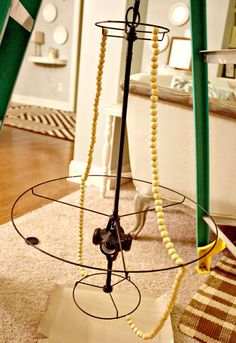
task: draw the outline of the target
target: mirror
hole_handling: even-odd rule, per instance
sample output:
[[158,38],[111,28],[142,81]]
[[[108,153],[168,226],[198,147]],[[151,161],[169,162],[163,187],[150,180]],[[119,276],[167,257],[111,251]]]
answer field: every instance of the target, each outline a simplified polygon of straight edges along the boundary
[[67,41],[68,37],[68,33],[67,29],[63,26],[57,26],[54,31],[53,36],[54,42],[59,45],[61,45],[65,43]]
[[179,3],[174,4],[170,9],[168,15],[169,20],[172,25],[180,26],[183,25],[188,22],[189,18],[189,7],[184,3],[179,2]]
[[187,38],[183,37],[172,37],[171,42],[170,48],[170,52],[168,58],[168,62],[167,64],[172,67],[178,69],[186,70],[190,70],[191,68],[191,40]]
[[42,14],[45,21],[50,23],[54,21],[55,21],[55,20],[57,16],[57,8],[53,3],[50,3],[46,4],[43,8],[43,10]]

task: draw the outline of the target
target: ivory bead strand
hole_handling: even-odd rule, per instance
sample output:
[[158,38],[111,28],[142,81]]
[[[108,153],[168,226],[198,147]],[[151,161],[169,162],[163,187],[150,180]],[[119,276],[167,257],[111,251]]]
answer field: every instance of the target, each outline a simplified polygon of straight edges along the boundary
[[160,331],[172,310],[177,296],[180,285],[186,271],[186,267],[184,266],[184,262],[179,256],[170,237],[169,232],[165,224],[165,218],[163,208],[163,204],[159,188],[158,156],[157,142],[158,120],[157,116],[158,116],[157,106],[158,100],[158,84],[157,79],[158,57],[159,52],[158,43],[158,28],[154,27],[152,34],[152,49],[150,80],[151,87],[150,106],[151,127],[150,140],[150,148],[151,158],[153,190],[155,202],[155,208],[159,230],[159,231],[168,253],[176,266],[181,266],[177,274],[173,284],[171,294],[168,301],[167,306],[159,321],[156,325],[150,332],[146,333],[140,330],[131,317],[130,315],[126,317],[128,324],[134,333],[139,337],[145,340],[154,338]]
[[[89,149],[87,157],[87,161],[85,170],[83,175],[81,178],[80,193],[80,197],[79,206],[81,207],[80,211],[79,222],[79,238],[77,256],[77,261],[79,264],[83,264],[83,239],[84,217],[84,210],[83,210],[85,198],[85,194],[86,182],[88,178],[92,163],[93,157],[94,148],[96,141],[97,121],[99,114],[99,104],[102,86],[102,80],[103,70],[105,59],[106,45],[108,29],[104,29],[100,45],[99,63],[98,64],[96,82],[96,91],[93,108],[94,112],[93,111],[93,116],[91,132]],[[85,271],[83,267],[79,267],[80,274],[84,277],[88,275],[86,271]]]

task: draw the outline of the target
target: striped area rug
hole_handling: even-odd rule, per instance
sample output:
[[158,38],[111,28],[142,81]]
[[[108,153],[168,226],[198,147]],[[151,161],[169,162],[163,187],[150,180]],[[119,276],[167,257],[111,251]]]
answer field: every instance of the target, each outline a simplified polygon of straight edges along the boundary
[[224,257],[216,266],[205,283],[202,285],[193,298],[183,314],[180,321],[179,328],[182,333],[193,338],[198,341],[204,343],[236,343],[236,259]]
[[4,121],[4,125],[26,130],[37,133],[63,139],[65,140],[74,141],[75,132],[76,114],[73,112],[65,111],[43,107],[18,104],[10,104]]

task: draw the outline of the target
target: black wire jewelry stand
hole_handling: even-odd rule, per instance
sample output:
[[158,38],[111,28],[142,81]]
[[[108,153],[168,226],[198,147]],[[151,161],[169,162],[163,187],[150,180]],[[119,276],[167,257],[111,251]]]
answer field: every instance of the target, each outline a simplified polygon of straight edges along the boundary
[[[20,195],[13,205],[11,213],[11,219],[14,227],[18,233],[25,241],[28,244],[49,256],[70,264],[97,271],[97,273],[86,276],[76,282],[73,291],[73,299],[78,308],[83,312],[92,317],[102,319],[115,319],[123,317],[134,312],[140,304],[141,300],[141,294],[138,288],[130,279],[130,274],[137,273],[151,273],[175,269],[182,266],[174,266],[163,268],[139,270],[127,270],[125,261],[124,252],[130,250],[132,242],[132,235],[126,234],[120,224],[120,219],[126,216],[130,216],[141,212],[154,211],[154,208],[139,212],[135,212],[119,215],[119,206],[121,183],[122,178],[150,184],[152,182],[130,178],[126,178],[122,176],[122,166],[124,146],[130,79],[133,50],[133,45],[136,40],[152,40],[148,37],[152,32],[149,28],[158,27],[159,31],[157,39],[161,41],[169,30],[167,28],[151,24],[141,23],[139,10],[140,0],[134,0],[134,6],[127,10],[124,21],[107,21],[97,22],[95,25],[101,28],[105,33],[104,29],[108,29],[107,37],[123,38],[127,40],[127,50],[124,83],[122,110],[118,160],[116,176],[106,175],[88,175],[90,176],[115,178],[116,183],[115,190],[113,210],[112,215],[87,208],[83,208],[73,204],[46,196],[37,192],[38,187],[54,181],[73,178],[77,178],[82,176],[64,177],[46,181],[32,187]],[[106,256],[107,262],[107,268],[102,268],[94,266],[81,264],[73,261],[62,258],[44,250],[37,246],[34,241],[34,237],[27,238],[22,234],[18,228],[14,218],[14,213],[16,206],[23,196],[30,191],[34,196],[57,202],[66,206],[70,206],[87,211],[108,217],[108,222],[105,229],[95,229],[93,237],[93,243],[100,246],[101,252]],[[76,293],[76,288],[82,284],[88,286],[97,288],[106,293],[110,298],[115,314],[111,316],[98,316],[88,312],[80,306]],[[131,310],[121,313],[112,295],[114,288],[123,282],[127,282],[133,287],[137,294],[137,301]],[[216,235],[218,239],[218,230],[212,217],[199,205],[195,202],[187,197],[166,187],[161,187],[181,196],[182,200],[165,206],[167,207],[182,204],[186,199],[202,209],[206,216],[210,218],[215,227]],[[89,282],[89,278],[94,276],[100,276],[107,279],[104,286]],[[121,254],[123,269],[113,269],[113,263],[120,252]],[[201,259],[208,255],[215,247],[217,239],[212,247]],[[197,258],[184,264],[189,265],[201,260]],[[115,282],[112,281],[114,276],[119,280]]]

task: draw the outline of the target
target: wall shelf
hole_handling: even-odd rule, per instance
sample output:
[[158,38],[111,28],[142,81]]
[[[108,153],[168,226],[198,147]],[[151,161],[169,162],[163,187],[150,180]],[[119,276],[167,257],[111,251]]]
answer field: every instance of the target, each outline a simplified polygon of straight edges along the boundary
[[59,66],[66,66],[67,64],[67,60],[65,59],[56,58],[52,58],[40,56],[29,56],[28,61],[38,64],[44,65]]
[[212,51],[204,50],[200,51],[204,56],[204,58],[205,62],[210,63],[225,64],[229,63],[236,64],[236,49],[222,49],[220,50],[216,50]]

